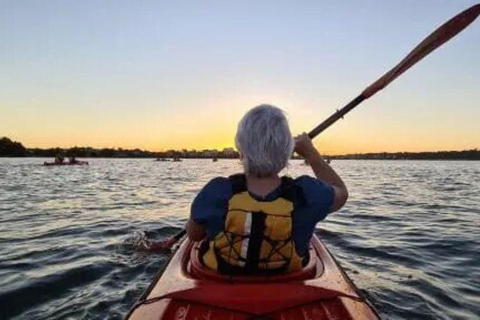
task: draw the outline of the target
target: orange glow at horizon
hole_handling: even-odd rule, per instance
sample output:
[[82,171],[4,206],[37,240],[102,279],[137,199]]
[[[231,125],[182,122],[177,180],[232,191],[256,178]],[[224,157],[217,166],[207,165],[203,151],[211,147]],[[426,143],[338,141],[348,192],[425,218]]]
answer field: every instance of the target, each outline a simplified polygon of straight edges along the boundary
[[[22,143],[28,148],[48,148],[55,147],[68,148],[76,146],[80,147],[138,149],[152,151],[164,151],[172,149],[179,150],[183,149],[192,150],[214,149],[221,150],[225,148],[235,148],[234,139],[236,127],[218,127],[211,129],[186,131],[182,125],[180,130],[159,130],[158,133],[133,131],[138,133],[121,135],[125,131],[119,128],[119,134],[112,132],[108,135],[98,131],[84,132],[80,135],[55,136],[54,132],[43,131],[43,133],[33,137],[24,137],[20,134],[7,136]],[[445,136],[441,139],[433,140],[434,134],[411,132],[392,132],[364,131],[360,133],[354,128],[343,126],[341,128],[329,130],[314,140],[314,144],[322,154],[335,155],[358,153],[395,152],[419,152],[461,150],[478,148],[473,138],[462,143],[456,136]],[[294,134],[301,133],[298,129]]]
[[[469,6],[465,2],[443,0],[433,8],[429,2],[416,1],[413,12],[400,1],[371,1],[359,4],[336,2],[312,2],[307,5],[284,3],[274,6],[260,1],[254,10],[243,3],[197,3],[187,7],[175,2],[110,3],[56,2],[36,6],[15,0],[3,8],[8,17],[0,30],[0,37],[7,46],[0,53],[0,135],[20,142],[27,148],[78,147],[139,149],[157,151],[172,149],[205,149],[233,147],[237,123],[247,110],[262,103],[270,103],[286,111],[294,135],[310,130],[348,102],[397,63],[438,25]],[[375,152],[407,152],[460,150],[480,148],[480,107],[479,20],[409,70],[383,90],[363,103],[313,141],[321,153],[330,155]]]
[[[154,106],[142,112],[122,111],[111,117],[109,113],[86,109],[79,112],[66,111],[61,109],[45,114],[41,103],[30,106],[28,114],[20,111],[5,113],[0,122],[0,127],[4,130],[0,133],[24,144],[27,148],[80,147],[139,149],[153,151],[163,151],[171,149],[182,150],[222,149],[233,146],[237,123],[250,106],[258,105],[263,101],[274,101],[274,104],[283,107],[287,114],[293,135],[309,130],[331,114],[331,110],[324,108],[309,108],[302,100],[292,101],[282,96],[279,91],[267,96],[245,97],[236,96],[211,99],[206,102],[187,98],[185,104],[199,104],[194,112],[189,111],[165,113]],[[365,106],[349,114],[347,118],[335,124],[315,139],[314,143],[322,154],[334,155],[375,152],[412,152],[462,150],[478,148],[480,140],[479,131],[475,121],[465,122],[461,128],[452,120],[449,110],[438,110],[435,121],[428,121],[423,118],[431,115],[418,113],[419,117],[416,121],[407,119],[408,115],[399,108],[384,106],[381,98],[378,103]],[[336,103],[329,101],[319,101],[318,105],[331,105]]]

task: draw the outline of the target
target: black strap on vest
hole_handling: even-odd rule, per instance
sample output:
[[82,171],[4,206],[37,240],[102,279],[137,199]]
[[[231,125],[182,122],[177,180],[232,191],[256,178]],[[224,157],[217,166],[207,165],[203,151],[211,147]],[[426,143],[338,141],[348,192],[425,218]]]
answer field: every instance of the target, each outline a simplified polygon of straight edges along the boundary
[[247,187],[246,176],[243,174],[234,174],[236,175],[232,175],[227,179],[229,179],[232,187],[232,195],[247,191]]
[[252,212],[252,221],[251,228],[252,232],[249,238],[249,242],[246,261],[245,268],[247,272],[253,274],[257,272],[258,268],[261,246],[262,242],[264,238],[263,234],[265,229],[266,214],[262,212]]

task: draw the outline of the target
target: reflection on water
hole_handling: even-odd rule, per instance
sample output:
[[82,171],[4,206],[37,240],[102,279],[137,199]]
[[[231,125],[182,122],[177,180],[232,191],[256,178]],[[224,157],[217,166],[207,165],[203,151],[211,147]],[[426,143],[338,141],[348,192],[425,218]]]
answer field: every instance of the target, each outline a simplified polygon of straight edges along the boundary
[[[189,205],[198,190],[212,177],[237,173],[241,168],[236,160],[187,160],[178,163],[147,160],[91,159],[90,166],[42,167],[43,159],[0,159],[0,303],[1,317],[21,319],[30,318],[45,319],[79,318],[120,319],[145,289],[168,258],[167,254],[151,255],[135,250],[135,246],[145,238],[161,240],[175,233],[184,225],[189,212]],[[480,162],[394,161],[333,161],[332,165],[345,180],[350,192],[350,199],[345,207],[320,224],[317,231],[358,286],[364,290],[385,317],[393,319],[423,319],[476,318],[480,312],[480,261],[477,256],[480,249]],[[286,173],[292,176],[312,173],[299,161],[293,161]]]

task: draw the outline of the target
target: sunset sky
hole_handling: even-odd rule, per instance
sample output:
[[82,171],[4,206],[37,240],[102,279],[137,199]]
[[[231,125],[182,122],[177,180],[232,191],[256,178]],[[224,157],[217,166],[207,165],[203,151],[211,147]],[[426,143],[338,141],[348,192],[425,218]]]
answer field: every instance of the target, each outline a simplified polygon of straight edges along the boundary
[[[343,1],[29,1],[0,0],[0,134],[21,142],[27,147],[81,146],[138,148],[152,150],[232,147],[237,122],[248,109],[262,103],[274,104],[287,112],[293,133],[308,131],[360,93],[363,89],[396,64],[427,35],[451,17],[479,1],[447,0]],[[325,132],[315,142],[323,153],[338,154],[360,152],[460,150],[480,147],[480,18],[471,26]]]

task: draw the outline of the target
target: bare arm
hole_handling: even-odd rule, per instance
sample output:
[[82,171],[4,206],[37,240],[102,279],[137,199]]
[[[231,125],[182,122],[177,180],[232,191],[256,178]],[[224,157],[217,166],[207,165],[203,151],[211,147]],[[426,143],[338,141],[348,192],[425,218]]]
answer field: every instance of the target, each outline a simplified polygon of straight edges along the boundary
[[186,226],[187,236],[193,241],[202,241],[205,236],[205,226],[201,224],[194,222],[192,218],[190,218],[187,222]]
[[295,138],[295,151],[300,155],[306,159],[312,168],[317,178],[331,185],[334,190],[334,200],[330,212],[338,211],[345,203],[348,197],[348,191],[346,186],[342,180],[338,175],[323,159],[320,154],[315,148],[311,140],[305,132],[303,134]]

